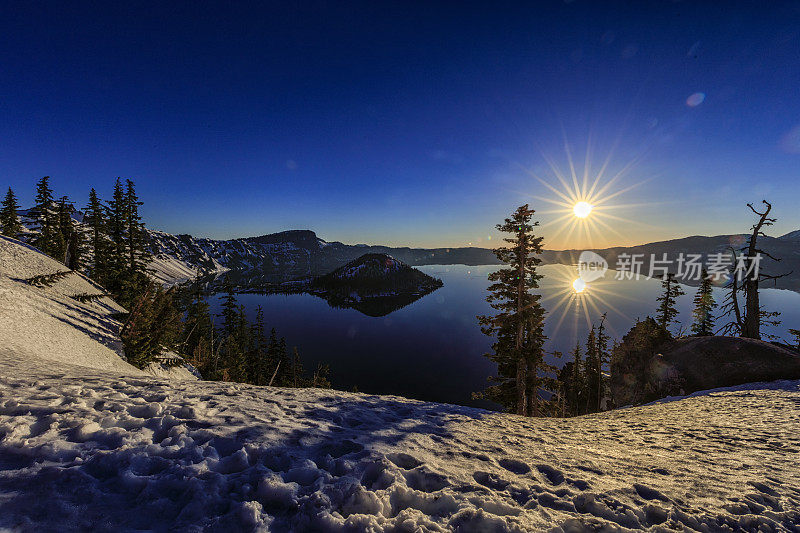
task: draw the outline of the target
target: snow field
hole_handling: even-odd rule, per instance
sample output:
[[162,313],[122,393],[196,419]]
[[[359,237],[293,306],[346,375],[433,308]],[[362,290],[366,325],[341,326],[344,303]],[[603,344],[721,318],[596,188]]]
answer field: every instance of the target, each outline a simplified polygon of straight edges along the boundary
[[800,523],[800,432],[800,382],[714,394],[574,419],[527,419],[462,407],[335,391],[271,388],[229,383],[176,381],[112,373],[14,356],[0,360],[0,527],[33,531],[49,530],[366,531],[514,531],[611,529],[791,531]]

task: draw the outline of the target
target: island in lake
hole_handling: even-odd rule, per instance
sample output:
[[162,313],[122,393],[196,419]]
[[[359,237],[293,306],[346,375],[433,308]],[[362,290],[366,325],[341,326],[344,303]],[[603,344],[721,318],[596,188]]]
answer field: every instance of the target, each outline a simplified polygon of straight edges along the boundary
[[443,285],[441,280],[428,275],[386,254],[380,253],[367,253],[325,275],[314,278],[301,290],[325,298],[331,306],[355,309],[369,316],[383,316],[403,307],[434,291]]

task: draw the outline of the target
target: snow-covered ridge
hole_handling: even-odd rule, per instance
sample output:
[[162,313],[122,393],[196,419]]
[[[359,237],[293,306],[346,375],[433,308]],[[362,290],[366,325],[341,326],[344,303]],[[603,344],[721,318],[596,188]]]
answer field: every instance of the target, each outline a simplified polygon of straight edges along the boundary
[[[141,375],[141,371],[126,362],[118,333],[121,325],[115,314],[126,311],[109,297],[94,298],[84,301],[79,297],[105,294],[103,288],[81,274],[68,269],[61,263],[43,254],[35,248],[22,242],[0,235],[0,358],[16,356],[31,360],[38,360],[82,366],[94,370],[113,370],[124,374]],[[197,379],[188,369],[178,366],[167,368],[154,362],[146,372],[174,379]],[[24,282],[36,276],[49,275],[58,273],[65,274],[48,286],[37,286]]]
[[13,354],[30,359],[39,358],[81,365],[96,369],[116,370],[127,373],[139,372],[125,361],[117,333],[121,324],[112,315],[125,310],[108,297],[83,302],[76,300],[73,296],[103,294],[101,288],[77,272],[71,272],[48,287],[34,287],[22,281],[38,275],[45,275],[69,271],[64,265],[46,256],[31,246],[4,236],[0,236],[0,346],[0,354],[7,356]]
[[529,419],[468,408],[387,397],[310,389],[285,389],[216,382],[178,382],[51,364],[14,355],[0,359],[0,527],[23,531],[105,529],[113,530],[306,531],[593,531],[650,528],[661,530],[792,530],[800,521],[800,467],[796,459],[800,449],[799,382],[736,389],[665,403],[570,419]]

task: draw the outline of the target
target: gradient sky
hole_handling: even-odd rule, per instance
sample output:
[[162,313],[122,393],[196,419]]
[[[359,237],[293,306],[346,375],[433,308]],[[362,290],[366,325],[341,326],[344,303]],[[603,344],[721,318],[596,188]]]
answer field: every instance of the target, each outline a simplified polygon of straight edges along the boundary
[[770,199],[779,220],[772,234],[800,229],[800,3],[796,2],[574,2],[481,3],[445,2],[302,2],[303,6],[192,2],[0,3],[0,186],[12,185],[24,205],[32,203],[35,179],[49,173],[57,194],[67,194],[84,205],[90,185],[107,197],[116,175],[136,180],[148,227],[221,239],[309,227],[326,240],[424,246],[493,245],[498,238],[492,227],[521,203],[530,202],[545,223],[558,217],[542,198],[556,198],[533,174],[561,189],[547,158],[569,173],[567,145],[578,173],[582,175],[589,146],[590,182],[608,157],[607,177],[631,164],[605,195],[625,191],[607,202],[617,205],[614,232],[596,231],[587,243],[548,224],[543,230],[548,248],[628,244],[695,234],[744,232],[752,222],[744,203]]

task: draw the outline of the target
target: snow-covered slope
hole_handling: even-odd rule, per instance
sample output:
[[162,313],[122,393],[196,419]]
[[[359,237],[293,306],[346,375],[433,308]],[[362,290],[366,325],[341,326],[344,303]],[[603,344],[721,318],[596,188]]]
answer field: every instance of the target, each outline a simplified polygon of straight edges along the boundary
[[27,531],[79,530],[282,531],[608,531],[629,528],[714,531],[796,531],[800,507],[800,382],[788,382],[717,391],[708,395],[572,419],[527,419],[462,407],[335,391],[271,388],[219,382],[178,382],[98,371],[14,355],[0,358],[0,528]]
[[39,358],[75,364],[97,369],[114,370],[127,373],[140,373],[124,360],[120,341],[117,335],[120,325],[111,315],[124,310],[112,300],[106,297],[87,302],[81,302],[72,297],[77,295],[102,294],[102,289],[80,274],[71,272],[48,287],[38,287],[27,284],[23,280],[39,275],[68,271],[64,265],[44,255],[34,248],[8,237],[0,236],[0,355],[4,357],[12,354],[30,359]]
[[[74,297],[81,295],[102,295],[103,289],[81,274],[69,270],[61,263],[43,254],[36,249],[19,241],[0,235],[0,357],[15,356],[30,360],[39,359],[69,363],[95,369],[112,370],[128,374],[139,375],[143,373],[126,362],[118,334],[121,325],[114,315],[124,309],[107,296],[82,302]],[[175,379],[198,379],[187,367],[153,363],[144,371],[148,374]],[[23,281],[37,276],[53,274],[66,271],[65,276],[48,286],[35,286]]]

